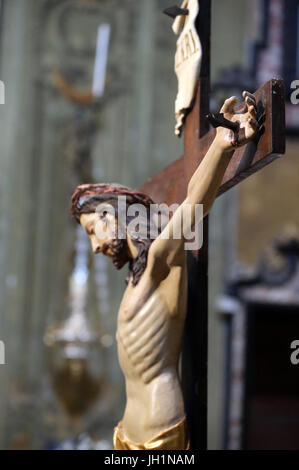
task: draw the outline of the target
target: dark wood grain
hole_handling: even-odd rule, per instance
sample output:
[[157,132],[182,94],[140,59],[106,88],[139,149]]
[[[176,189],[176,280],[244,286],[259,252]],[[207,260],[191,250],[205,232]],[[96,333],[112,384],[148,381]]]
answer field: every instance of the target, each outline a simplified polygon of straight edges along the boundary
[[184,200],[186,193],[186,186],[184,178],[184,158],[183,156],[162,170],[162,171],[146,182],[138,190],[148,195],[157,203],[166,203],[170,205],[173,203],[180,203]]

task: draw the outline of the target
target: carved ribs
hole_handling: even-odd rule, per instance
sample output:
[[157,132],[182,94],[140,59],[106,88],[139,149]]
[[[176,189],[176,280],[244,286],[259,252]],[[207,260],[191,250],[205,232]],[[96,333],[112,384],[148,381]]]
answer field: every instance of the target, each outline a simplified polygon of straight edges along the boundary
[[154,292],[142,308],[133,315],[123,316],[119,322],[118,333],[118,337],[122,344],[128,359],[136,372],[142,379],[144,383],[150,382],[163,369],[165,360],[167,355],[167,307],[157,292]]

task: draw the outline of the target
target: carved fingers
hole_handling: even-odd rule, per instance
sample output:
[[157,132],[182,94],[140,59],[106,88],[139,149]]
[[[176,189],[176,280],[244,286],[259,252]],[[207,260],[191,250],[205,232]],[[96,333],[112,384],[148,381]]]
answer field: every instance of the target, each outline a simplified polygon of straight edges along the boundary
[[252,128],[256,131],[259,129],[259,125],[257,120],[253,118],[250,118],[248,121]]
[[219,113],[224,113],[224,118],[230,121],[238,123],[239,127],[236,129],[232,129],[228,126],[218,127],[217,132],[218,142],[226,148],[226,145],[230,144],[230,146],[237,147],[244,145],[250,140],[252,140],[258,132],[260,128],[258,117],[256,100],[254,95],[247,91],[243,91],[242,95],[244,101],[237,111],[235,110],[238,100],[236,96],[232,96],[225,101]]
[[247,139],[252,137],[255,135],[259,128],[259,124],[257,118],[257,108],[255,96],[247,91],[243,91],[242,95],[244,99],[245,103],[245,108],[243,112],[246,116],[245,127],[245,138]]
[[238,98],[235,96],[229,97],[231,98],[226,99],[220,111],[221,113],[228,114],[233,114],[235,113],[234,108],[237,103],[238,103]]
[[257,108],[256,101],[254,95],[253,95],[245,90],[242,95],[245,101],[245,110],[242,112],[247,112],[252,119],[255,120],[257,119]]
[[256,105],[256,103],[255,96],[249,92],[245,90],[246,91],[243,91],[242,95],[246,102],[247,97],[248,99],[251,103],[252,104]]

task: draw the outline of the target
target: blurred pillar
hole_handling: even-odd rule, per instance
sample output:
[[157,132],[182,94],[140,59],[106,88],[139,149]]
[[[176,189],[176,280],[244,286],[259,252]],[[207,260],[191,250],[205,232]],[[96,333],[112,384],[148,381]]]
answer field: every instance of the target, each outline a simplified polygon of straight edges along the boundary
[[0,443],[5,443],[5,430],[8,394],[13,391],[8,389],[8,378],[12,379],[9,387],[13,387],[13,378],[26,369],[26,365],[29,360],[26,336],[30,321],[30,312],[29,308],[32,279],[32,251],[30,251],[28,241],[32,237],[34,216],[32,202],[34,180],[33,175],[36,131],[34,117],[36,102],[34,98],[34,88],[36,65],[34,61],[34,49],[39,46],[35,43],[34,29],[35,25],[35,11],[39,8],[36,2],[28,1],[11,0],[2,2],[1,35],[1,76],[6,88],[6,104],[1,106],[0,121],[1,134],[0,145],[0,268],[0,337],[5,342],[6,352],[6,365],[0,368]]

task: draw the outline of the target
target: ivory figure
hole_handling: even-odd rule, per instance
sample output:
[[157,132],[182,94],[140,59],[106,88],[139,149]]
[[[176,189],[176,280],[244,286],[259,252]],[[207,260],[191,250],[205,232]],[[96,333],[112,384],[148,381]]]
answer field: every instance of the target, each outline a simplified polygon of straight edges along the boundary
[[[227,128],[218,127],[214,141],[190,180],[185,199],[161,233],[154,239],[134,237],[125,225],[125,236],[121,238],[117,233],[120,216],[117,211],[118,196],[126,196],[126,209],[136,202],[146,208],[147,217],[152,200],[144,194],[116,184],[90,184],[78,186],[72,197],[72,214],[76,221],[82,225],[91,241],[92,250],[96,254],[101,253],[109,257],[118,270],[126,264],[130,265],[128,283],[119,309],[117,323],[117,338],[119,362],[125,378],[127,401],[123,417],[114,432],[114,449],[119,450],[184,450],[189,448],[185,411],[177,368],[186,313],[187,279],[185,239],[173,237],[182,223],[182,215],[187,206],[191,207],[190,229],[194,228],[196,204],[202,204],[204,214],[209,212],[235,148],[242,146],[255,137],[258,130],[255,97],[247,92],[243,92],[244,104],[241,112],[235,113],[236,98],[232,97],[226,100],[221,110],[227,120],[239,123],[239,129],[237,133]],[[115,215],[107,211],[97,211],[102,204],[115,208]],[[124,222],[128,224],[133,217],[128,215]]]
[[202,49],[195,23],[199,12],[199,4],[198,0],[183,0],[182,8],[188,11],[188,15],[180,15],[175,18],[173,25],[173,30],[175,34],[179,34],[175,57],[175,70],[178,81],[178,92],[175,103],[175,110],[176,120],[175,135],[181,136],[184,124],[186,114],[191,107],[195,96],[200,71],[202,55]]

